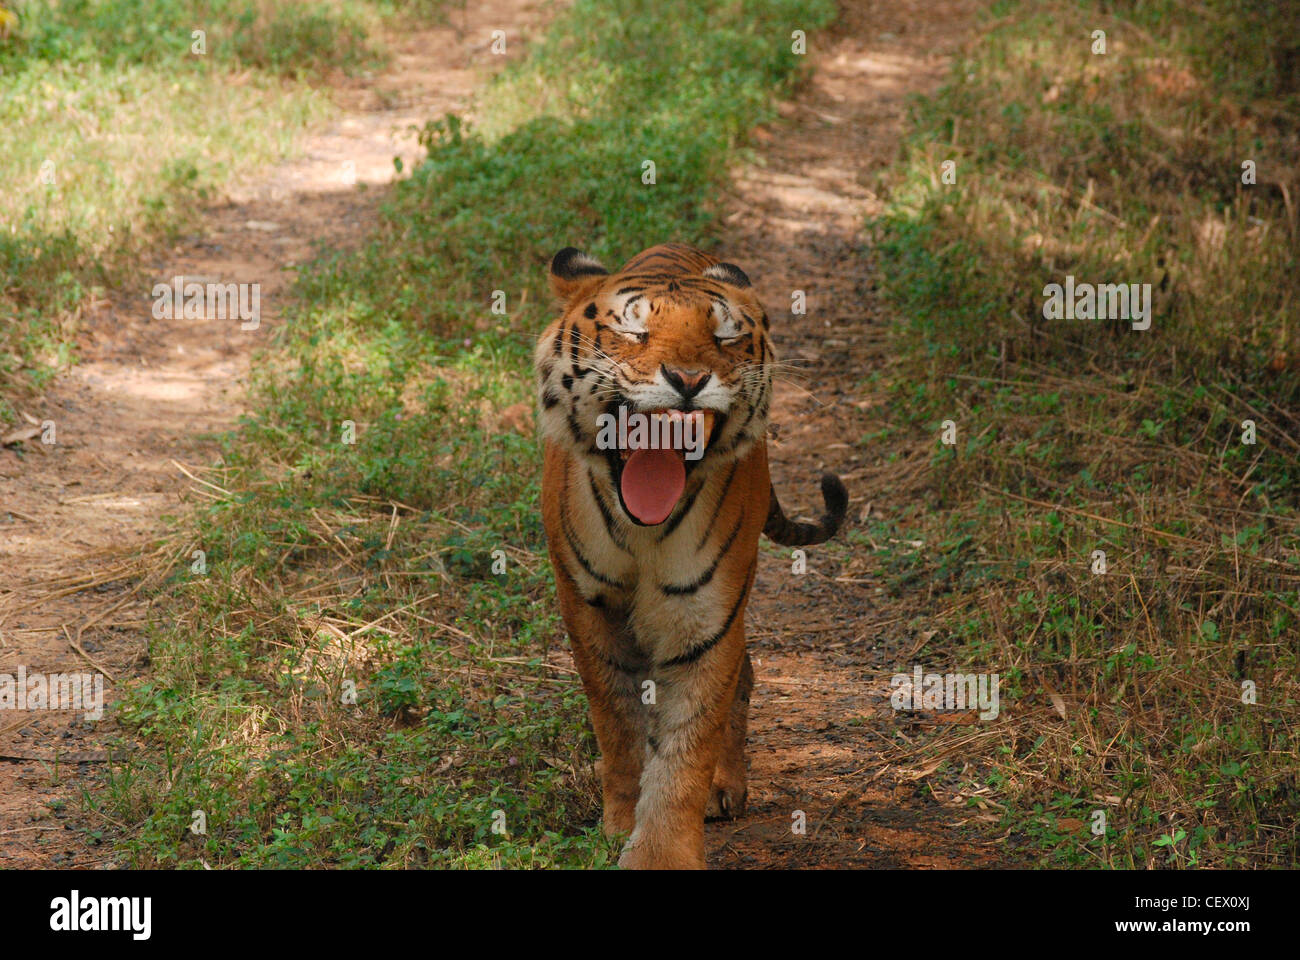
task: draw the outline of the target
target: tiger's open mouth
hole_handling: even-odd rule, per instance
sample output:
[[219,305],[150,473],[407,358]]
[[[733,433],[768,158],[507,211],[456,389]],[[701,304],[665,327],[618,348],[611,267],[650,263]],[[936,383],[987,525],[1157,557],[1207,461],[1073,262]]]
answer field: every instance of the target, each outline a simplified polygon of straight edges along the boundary
[[649,428],[645,436],[619,434],[619,447],[611,452],[611,463],[623,510],[639,525],[653,526],[664,522],[672,513],[684,493],[687,474],[702,458],[709,445],[721,431],[726,416],[713,410],[662,409],[644,412]]

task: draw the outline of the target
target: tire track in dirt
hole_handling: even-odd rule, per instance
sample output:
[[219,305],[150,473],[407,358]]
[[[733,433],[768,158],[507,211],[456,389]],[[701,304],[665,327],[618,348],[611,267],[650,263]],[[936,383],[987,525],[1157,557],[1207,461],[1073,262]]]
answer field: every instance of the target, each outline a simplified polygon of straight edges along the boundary
[[[48,448],[36,440],[0,452],[0,673],[103,672],[106,704],[112,704],[116,684],[148,669],[142,581],[189,555],[185,543],[152,548],[164,532],[163,515],[181,512],[197,485],[176,466],[213,463],[219,453],[209,434],[232,427],[243,408],[243,384],[253,352],[266,343],[295,268],[323,249],[347,247],[368,235],[384,192],[394,175],[393,156],[401,156],[407,169],[420,153],[412,128],[452,110],[468,115],[471,93],[540,32],[545,14],[541,0],[491,0],[453,11],[449,23],[385,39],[395,58],[389,69],[375,77],[342,81],[333,92],[343,112],[329,128],[307,136],[301,157],[231,190],[227,203],[196,213],[194,227],[171,249],[160,250],[142,268],[140,281],[112,291],[86,309],[78,342],[80,363],[63,374],[29,415],[56,423],[56,443]],[[79,796],[104,774],[107,745],[122,733],[109,712],[97,723],[85,721],[81,712],[0,711],[0,867],[114,867],[112,853],[87,841],[81,810]],[[151,286],[177,276],[205,282],[260,284],[261,326],[242,331],[238,320],[154,320]],[[491,55],[493,29],[507,30],[507,57]]]
[[[897,157],[908,96],[937,88],[959,43],[969,35],[979,3],[966,0],[935,3],[845,2],[836,25],[811,40],[812,77],[791,103],[781,104],[782,122],[753,132],[761,162],[735,173],[722,255],[747,269],[771,315],[779,358],[800,361],[800,371],[781,370],[773,415],[773,481],[788,515],[820,515],[818,476],[828,469],[844,478],[851,496],[847,528],[897,508],[889,487],[899,467],[860,452],[856,444],[869,428],[866,376],[887,363],[886,318],[875,296],[864,218],[882,209],[872,186],[879,171]],[[714,867],[933,868],[1008,865],[1015,857],[966,826],[972,815],[993,821],[992,811],[968,813],[910,753],[907,733],[889,708],[890,678],[909,658],[904,622],[924,610],[921,597],[885,599],[875,561],[856,546],[852,575],[836,580],[834,572],[848,552],[832,544],[807,550],[808,574],[792,577],[790,550],[763,554],[747,620],[757,683],[751,703],[749,808],[743,819],[707,825],[709,864]],[[806,291],[809,312],[791,316],[793,290]],[[807,832],[793,833],[792,816],[803,810]]]

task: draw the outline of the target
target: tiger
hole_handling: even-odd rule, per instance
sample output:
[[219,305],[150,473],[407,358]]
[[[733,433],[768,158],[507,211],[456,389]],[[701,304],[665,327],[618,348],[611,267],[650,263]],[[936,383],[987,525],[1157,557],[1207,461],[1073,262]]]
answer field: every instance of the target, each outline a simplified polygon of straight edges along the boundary
[[[754,674],[745,639],[745,609],[755,577],[760,533],[783,546],[821,544],[838,532],[849,500],[842,480],[829,472],[820,479],[825,512],[817,523],[788,520],[770,482],[766,443],[775,357],[766,313],[742,268],[680,243],[647,248],[611,274],[599,261],[571,246],[550,260],[549,283],[562,312],[541,334],[534,355],[543,456],[542,513],[561,615],[587,698],[598,749],[604,833],[625,838],[618,863],[628,869],[704,869],[704,820],[739,817],[747,801],[746,730]],[[658,447],[603,429],[634,414],[669,425]],[[686,450],[681,438],[694,433],[695,446]]]

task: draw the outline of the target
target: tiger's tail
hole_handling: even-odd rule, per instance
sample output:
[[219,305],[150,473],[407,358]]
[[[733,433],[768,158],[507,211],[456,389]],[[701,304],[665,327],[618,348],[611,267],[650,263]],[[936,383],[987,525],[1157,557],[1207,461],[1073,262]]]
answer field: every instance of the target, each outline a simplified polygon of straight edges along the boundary
[[833,474],[827,473],[821,477],[821,486],[826,512],[817,523],[796,522],[787,518],[779,502],[774,486],[771,491],[769,512],[763,532],[768,538],[781,545],[788,546],[802,546],[822,543],[834,536],[844,520],[848,503],[848,493],[842,481]]

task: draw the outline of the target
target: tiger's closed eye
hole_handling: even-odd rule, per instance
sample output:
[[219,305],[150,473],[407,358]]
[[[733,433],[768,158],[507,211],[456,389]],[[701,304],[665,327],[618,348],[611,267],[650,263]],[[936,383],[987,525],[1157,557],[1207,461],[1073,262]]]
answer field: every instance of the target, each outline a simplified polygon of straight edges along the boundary
[[611,328],[618,334],[635,342],[643,344],[648,341],[648,333],[646,327],[646,302],[639,294],[629,298],[624,305],[620,321],[615,323]]
[[730,306],[724,301],[714,300],[712,312],[715,325],[714,340],[720,347],[731,346],[744,337],[746,332],[737,321]]

